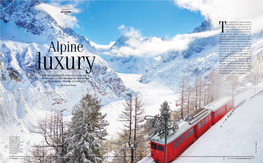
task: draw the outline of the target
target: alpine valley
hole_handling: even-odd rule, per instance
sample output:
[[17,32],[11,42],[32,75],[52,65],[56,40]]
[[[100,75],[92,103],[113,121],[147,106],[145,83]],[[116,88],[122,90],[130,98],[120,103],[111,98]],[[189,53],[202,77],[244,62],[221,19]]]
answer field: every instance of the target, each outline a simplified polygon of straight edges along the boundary
[[[183,50],[169,50],[157,55],[148,54],[144,56],[134,55],[126,55],[119,56],[112,53],[123,47],[131,47],[129,43],[131,38],[136,44],[143,44],[157,38],[137,36],[136,37],[123,35],[109,48],[102,50],[93,46],[91,41],[87,38],[76,33],[72,28],[61,26],[52,16],[36,7],[44,2],[44,0],[0,0],[0,22],[1,26],[0,47],[0,156],[0,162],[8,160],[8,136],[11,134],[20,134],[25,137],[25,148],[33,144],[33,136],[30,132],[31,123],[36,122],[40,117],[44,118],[44,113],[60,108],[66,110],[61,110],[66,120],[70,120],[72,108],[79,102],[84,95],[89,94],[97,96],[101,101],[102,107],[102,112],[107,114],[108,127],[109,137],[116,135],[116,130],[122,126],[117,120],[119,115],[123,109],[123,103],[129,93],[135,92],[141,95],[143,101],[146,114],[151,115],[156,115],[162,102],[167,100],[172,110],[175,110],[175,101],[177,97],[175,94],[180,78],[183,74],[190,77],[191,82],[197,77],[201,77],[207,78],[209,72],[214,66],[218,66],[218,55],[219,37],[218,33],[204,37],[194,37],[189,43],[187,48]],[[252,64],[258,53],[262,55],[263,45],[262,32],[252,36],[253,40],[251,48],[252,54]],[[196,35],[201,35],[207,32],[213,31],[212,27],[209,21],[204,21],[200,26],[196,28],[189,34]],[[55,77],[61,77],[66,83],[58,81],[50,82]],[[73,76],[80,77],[76,82],[70,82],[68,79]],[[76,50],[72,50],[73,45],[81,45],[81,49]],[[161,41],[169,41],[169,38],[162,38]],[[48,70],[50,64],[52,65],[52,69]],[[49,49],[54,46],[54,50]]]
[[[1,99],[0,110],[0,126],[3,127],[9,124],[24,124],[27,122],[20,122],[29,117],[35,117],[34,110],[51,110],[57,107],[64,108],[71,108],[78,103],[82,96],[88,93],[97,95],[102,101],[102,105],[120,99],[124,99],[129,90],[124,86],[122,81],[117,75],[100,56],[98,56],[96,50],[85,37],[77,34],[69,27],[64,28],[57,23],[50,15],[43,11],[36,9],[36,6],[45,2],[40,0],[22,0],[20,1],[1,1],[1,9],[0,13],[1,25],[0,55],[1,66],[0,99]],[[76,87],[63,87],[61,83],[46,82],[42,77],[47,75],[57,76],[64,75],[68,77],[72,75],[85,75],[85,81],[70,83]],[[43,64],[45,62],[44,58],[39,59],[38,52],[41,52],[41,57],[45,56],[48,59],[46,64],[50,63],[52,66],[52,58],[55,67],[55,57],[58,56],[57,60],[65,56],[68,56],[70,67],[75,65],[75,69],[70,70],[63,68],[69,65],[62,61],[56,70],[45,70]],[[83,49],[72,52],[64,49],[68,43],[78,45],[82,45]],[[49,50],[52,42],[56,43],[59,42],[61,47],[60,52]],[[71,109],[65,111],[66,116],[71,114]],[[89,72],[92,66],[92,71],[88,75],[85,71]],[[90,62],[85,61],[89,58]],[[75,57],[75,60],[71,59]]]

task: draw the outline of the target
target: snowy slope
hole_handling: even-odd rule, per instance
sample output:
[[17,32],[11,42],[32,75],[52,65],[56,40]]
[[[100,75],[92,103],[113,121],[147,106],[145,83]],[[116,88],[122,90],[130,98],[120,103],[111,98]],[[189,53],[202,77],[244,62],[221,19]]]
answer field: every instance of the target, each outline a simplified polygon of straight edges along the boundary
[[[94,48],[86,38],[77,34],[70,28],[62,28],[50,15],[43,11],[37,10],[36,5],[42,4],[42,1],[33,1],[22,0],[20,1],[1,1],[1,29],[0,52],[2,53],[0,57],[2,66],[0,89],[2,101],[0,108],[1,115],[0,116],[0,126],[5,126],[9,122],[13,123],[22,118],[28,113],[35,109],[49,109],[54,108],[53,104],[60,101],[61,107],[67,107],[67,113],[70,114],[72,108],[81,98],[85,93],[97,94],[102,100],[103,104],[120,99],[124,98],[127,91],[121,80],[114,71],[110,68],[106,62],[97,55]],[[63,56],[94,56],[96,57],[92,71],[88,76],[87,82],[81,83],[76,83],[76,87],[62,87],[61,84],[45,83],[42,79],[42,74],[65,74],[69,75],[76,74],[85,75],[85,71],[81,70],[73,70],[69,71],[61,70],[45,71],[38,69],[38,57],[37,52],[41,52],[42,56],[57,56],[59,53],[52,52],[48,53],[49,46],[51,41],[55,42],[58,41],[64,43],[68,42],[77,44],[81,43],[84,47],[84,51],[80,53],[64,53]],[[89,67],[86,61],[81,68]],[[43,58],[41,62],[43,66]],[[63,65],[65,68],[65,61]],[[77,65],[76,59],[75,64]],[[64,101],[62,106],[62,101]]]
[[[192,42],[188,45],[188,49],[181,51],[172,51],[165,54],[161,56],[161,59],[150,65],[142,76],[140,80],[143,83],[148,83],[153,81],[162,84],[171,88],[177,88],[178,83],[182,75],[183,74],[190,77],[192,80],[196,77],[202,76],[204,78],[206,77],[210,69],[215,66],[216,67],[218,66],[219,50],[219,35],[216,35],[205,38],[197,38]],[[262,34],[263,33],[253,36],[251,51],[253,56],[263,49]],[[210,24],[205,21],[198,27],[194,29],[192,33],[197,33],[206,31],[211,29]]]
[[[126,87],[131,89],[139,95],[142,99],[143,103],[144,103],[145,115],[151,115],[153,116],[159,113],[160,106],[165,100],[169,103],[171,110],[176,110],[175,106],[176,94],[170,89],[157,83],[144,84],[139,82],[139,80],[141,76],[141,74],[130,74],[118,73],[118,76],[123,80],[124,84]],[[120,131],[119,129],[123,127],[121,123],[116,120],[120,119],[117,117],[120,115],[124,108],[123,103],[124,105],[124,100],[120,100],[120,101],[113,102],[103,107],[102,111],[103,113],[107,113],[107,117],[106,118],[110,124],[107,130],[109,134],[108,138],[117,136],[116,132]]]
[[[249,90],[240,94],[235,97],[236,104],[240,102],[245,99],[248,101],[239,107],[240,108],[235,109],[231,116],[228,119],[227,116],[223,117],[218,123],[213,126],[205,133],[193,144],[175,160],[172,162],[177,163],[219,163],[223,162],[236,163],[259,163],[263,162],[263,158],[262,154],[263,150],[263,146],[261,145],[263,142],[263,130],[262,132],[263,122],[262,118],[263,112],[263,103],[262,99],[263,97],[263,93],[250,100],[248,99],[254,95],[254,89]],[[147,157],[140,161],[140,163],[148,163],[153,162],[152,157]],[[261,88],[262,91],[262,85]]]
[[[9,151],[8,138],[12,133],[23,137],[24,145],[23,156],[29,155],[30,146],[43,140],[39,135],[30,133],[29,129],[31,125],[36,123],[38,119],[46,115],[49,111],[59,109],[66,109],[63,114],[69,121],[72,107],[79,102],[83,95],[88,94],[95,94],[102,100],[102,104],[106,104],[113,101],[124,99],[130,90],[127,90],[122,81],[103,59],[98,56],[96,50],[91,46],[89,41],[84,37],[77,34],[70,28],[61,28],[51,16],[44,12],[35,9],[36,5],[40,4],[40,1],[32,1],[23,0],[19,1],[0,1],[1,8],[0,21],[1,27],[0,54],[0,162],[8,162]],[[64,53],[63,56],[96,56],[92,71],[88,76],[84,70],[76,70],[66,71],[61,69],[49,71],[37,70],[38,59],[37,52],[41,52],[42,56],[56,56],[59,54],[52,52],[48,53],[49,46],[51,41],[55,42],[58,41],[63,43],[67,42],[84,45],[84,50],[80,53]],[[41,76],[46,74],[61,75],[59,74],[76,75],[86,75],[87,77],[86,81],[81,83],[75,83],[76,86],[72,86],[64,87],[60,84],[50,83],[45,83]],[[88,67],[88,63],[84,62],[81,66],[83,69]],[[65,61],[61,64],[65,67]],[[16,162],[21,162],[21,160],[16,160]],[[43,66],[43,58],[41,63]]]
[[[95,94],[102,100],[102,104],[106,104],[113,101],[124,99],[127,93],[132,92],[124,86],[122,81],[103,59],[98,56],[96,50],[85,37],[78,35],[70,28],[62,28],[48,13],[36,9],[36,5],[40,4],[44,1],[34,0],[31,1],[25,0],[19,1],[0,1],[0,22],[1,26],[0,55],[0,147],[0,162],[8,161],[8,138],[12,133],[24,137],[24,152],[23,156],[26,156],[31,145],[42,140],[33,134],[29,132],[28,128],[32,127],[30,123],[34,124],[40,118],[50,111],[58,109],[67,109],[63,113],[66,119],[70,119],[71,111],[74,105],[78,103],[84,94]],[[55,42],[66,43],[82,44],[84,48],[83,52],[79,53],[63,53],[63,56],[96,56],[92,70],[88,76],[84,70],[74,70],[66,71],[61,69],[49,71],[38,70],[38,59],[37,52],[41,52],[41,56],[48,56],[53,57],[61,54],[53,52],[48,53],[51,41]],[[41,76],[46,74],[61,75],[59,74],[74,75],[86,75],[87,77],[86,81],[81,83],[74,83],[75,87],[71,86],[64,87],[60,84],[50,83],[45,83]],[[88,67],[88,62],[83,62],[80,67],[83,69]],[[43,65],[43,57],[40,64]],[[65,67],[65,61],[61,64]],[[69,57],[69,62],[71,62],[71,57]],[[77,64],[75,59],[75,66]]]

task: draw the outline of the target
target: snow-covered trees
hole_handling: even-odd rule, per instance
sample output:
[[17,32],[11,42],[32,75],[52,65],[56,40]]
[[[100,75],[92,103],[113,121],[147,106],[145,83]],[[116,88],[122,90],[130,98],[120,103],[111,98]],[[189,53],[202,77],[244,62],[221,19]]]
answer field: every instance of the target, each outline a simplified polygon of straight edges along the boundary
[[186,115],[195,110],[202,107],[211,102],[221,97],[223,91],[222,90],[222,79],[220,74],[219,73],[218,69],[214,68],[213,67],[207,77],[198,76],[198,75],[193,78],[192,78],[188,76],[182,75],[177,89],[176,92],[178,96],[177,105],[178,103],[180,107],[180,111],[175,111],[174,116],[178,119],[183,119]]
[[209,103],[219,98],[220,98],[221,94],[221,87],[222,87],[221,83],[222,83],[221,79],[221,75],[219,74],[219,70],[214,68],[210,71],[208,78],[209,85],[208,86],[208,103]]
[[65,110],[60,110],[52,111],[43,119],[38,121],[37,125],[33,127],[32,131],[40,134],[44,137],[44,142],[40,145],[32,147],[32,153],[35,157],[32,159],[27,160],[30,161],[43,162],[47,161],[49,162],[64,163],[77,163],[81,162],[86,163],[101,163],[103,160],[103,156],[105,152],[102,142],[107,134],[105,127],[108,125],[107,121],[105,120],[106,114],[104,116],[100,111],[101,107],[100,102],[97,98],[90,95],[85,95],[81,100],[72,110],[72,120],[67,126],[64,122],[62,112]]
[[[196,77],[196,79],[193,87],[190,82],[190,78],[187,76],[183,75],[180,80],[177,91],[176,92],[179,96],[178,102],[180,106],[180,118],[178,114],[173,115],[178,119],[182,119],[194,109],[193,107],[196,107],[197,105],[198,100],[196,99],[200,98],[200,89],[201,89],[198,81]],[[178,112],[177,110],[176,112]]]
[[103,154],[105,154],[105,150],[103,146],[102,142],[107,134],[105,127],[108,125],[107,121],[105,120],[106,114],[103,115],[100,111],[101,107],[100,102],[97,98],[95,98],[90,95],[85,95],[87,96],[83,97],[78,105],[76,105],[72,112],[72,121],[69,126],[68,144],[67,153],[66,157],[68,158],[68,162],[73,163],[99,163],[103,161]]
[[187,77],[183,75],[181,78],[180,83],[179,81],[179,86],[177,91],[179,95],[179,98],[181,110],[181,118],[182,120],[184,116],[183,111],[184,113],[184,103],[186,99],[185,100],[186,96],[185,98],[186,94],[187,84],[189,82]]
[[[123,126],[122,133],[120,133],[120,140],[122,141],[118,142],[118,143],[120,147],[115,153],[117,157],[114,162],[131,162],[131,163],[139,161],[141,159],[140,155],[142,155],[142,151],[144,147],[145,137],[142,128],[144,120],[144,115],[143,117],[144,111],[143,104],[137,93],[134,98],[130,93],[129,95],[129,100],[126,101],[124,105],[124,109],[120,115],[119,116],[119,121],[123,123]],[[136,150],[139,149],[141,150]]]
[[134,117],[133,115],[134,121],[134,137],[133,135],[134,141],[133,139],[134,144],[135,162],[140,161],[138,160],[142,158],[138,158],[142,155],[142,150],[144,150],[145,146],[144,148],[145,137],[144,133],[142,129],[144,121],[144,116],[145,110],[144,110],[142,101],[136,93],[134,100]]
[[66,162],[65,159],[67,143],[66,141],[67,133],[65,130],[65,125],[63,119],[62,111],[55,110],[57,111],[52,111],[48,114],[47,114],[45,118],[38,121],[36,125],[32,125],[32,127],[31,131],[42,135],[45,141],[41,144],[43,145],[38,145],[32,146],[32,150],[31,154],[35,156],[34,158],[28,160],[31,161],[40,161],[46,162],[43,160],[49,160],[49,162],[53,162],[62,163]]
[[[165,127],[164,128],[165,122],[165,121],[164,117],[167,116],[167,120],[170,122],[172,116],[171,115],[172,111],[171,113],[170,107],[167,101],[164,101],[159,110],[160,110],[160,114],[158,114],[154,117],[146,121],[145,128],[146,132],[150,135],[148,136],[151,137],[159,133],[164,133]],[[172,124],[168,124],[169,127]]]
[[[120,143],[124,145],[121,146],[125,148],[125,149],[121,149],[121,150],[126,152],[126,143],[127,144],[129,148],[130,152],[130,162],[133,163],[134,161],[134,148],[132,135],[133,121],[133,98],[131,94],[130,94],[128,95],[130,99],[125,102],[124,107],[124,111],[121,112],[123,113],[119,115],[119,121],[123,123],[124,128],[122,130],[124,134],[122,135],[124,142]],[[125,157],[124,159],[126,159]]]

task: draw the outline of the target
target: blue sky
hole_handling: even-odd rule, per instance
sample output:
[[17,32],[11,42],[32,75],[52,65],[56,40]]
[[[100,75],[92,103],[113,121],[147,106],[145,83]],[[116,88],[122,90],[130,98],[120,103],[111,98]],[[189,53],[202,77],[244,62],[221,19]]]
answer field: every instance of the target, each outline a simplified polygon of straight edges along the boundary
[[90,40],[98,44],[108,44],[112,41],[116,41],[121,35],[121,30],[117,28],[123,24],[127,27],[132,27],[140,31],[141,35],[147,37],[173,37],[177,34],[182,34],[190,32],[196,27],[200,25],[204,18],[199,12],[192,12],[188,10],[177,7],[172,1],[104,1],[81,1],[77,7],[82,11],[73,15],[77,18],[79,27],[74,27],[75,32],[82,35],[87,37]]
[[[97,50],[109,55],[127,56],[131,55],[138,56],[157,56],[172,50],[175,51],[181,51],[187,49],[190,42],[197,38],[204,38],[216,35],[221,31],[218,22],[224,20],[228,21],[235,20],[239,21],[251,20],[253,25],[252,33],[260,33],[263,29],[263,23],[261,23],[263,12],[262,8],[263,1],[252,1],[255,3],[245,0],[238,0],[238,6],[235,1],[224,0],[216,1],[192,0],[141,0],[88,0],[58,0],[56,1],[46,0],[47,4],[43,3],[36,6],[38,10],[41,10],[51,15],[61,27],[71,27],[79,34],[87,37],[91,43]],[[153,38],[142,41],[136,37],[131,37],[126,42],[127,46],[110,49],[111,45],[123,34],[128,36],[151,37]],[[210,20],[212,27],[211,31],[207,31],[199,34],[187,34],[202,23],[205,19]],[[61,14],[61,10],[66,6],[71,9],[72,13],[68,15]],[[120,30],[119,26],[126,26]],[[166,37],[171,39],[160,39]],[[174,3],[178,5],[177,7]]]

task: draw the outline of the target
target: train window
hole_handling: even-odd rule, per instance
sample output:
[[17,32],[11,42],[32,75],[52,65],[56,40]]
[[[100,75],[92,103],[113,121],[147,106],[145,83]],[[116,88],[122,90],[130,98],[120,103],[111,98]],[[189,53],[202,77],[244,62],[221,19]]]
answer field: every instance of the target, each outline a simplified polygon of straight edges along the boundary
[[205,120],[202,121],[202,126],[206,125],[205,124]]
[[215,112],[215,117],[217,117],[217,112]]
[[202,128],[201,127],[201,123],[198,124],[198,129]]
[[190,137],[193,133],[193,127],[190,131]]
[[209,122],[211,119],[211,115],[209,115]]
[[223,109],[223,112],[225,112],[225,106]]
[[178,140],[179,139],[175,140],[173,144],[175,146],[173,148],[175,149],[178,145]]
[[218,112],[218,116],[220,113],[220,109]]
[[163,152],[164,151],[164,147],[160,145],[158,145],[158,150]]
[[184,141],[184,137],[183,134],[180,138],[180,144]]
[[208,123],[208,116],[206,119],[206,123]]
[[152,149],[156,149],[156,144],[155,143],[151,143],[151,147]]
[[185,140],[188,138],[189,134],[187,131],[185,135]]

